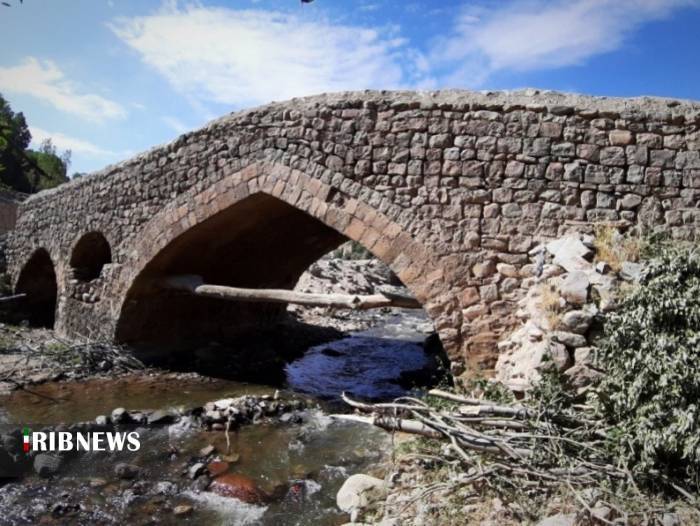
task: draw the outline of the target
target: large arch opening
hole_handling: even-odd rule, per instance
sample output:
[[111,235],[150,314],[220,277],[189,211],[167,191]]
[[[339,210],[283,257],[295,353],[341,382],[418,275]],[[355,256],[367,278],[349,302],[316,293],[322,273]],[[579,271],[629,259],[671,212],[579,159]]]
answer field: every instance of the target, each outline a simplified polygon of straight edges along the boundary
[[43,248],[35,251],[21,271],[15,289],[15,294],[27,294],[22,300],[17,313],[19,318],[27,320],[31,326],[53,328],[55,320],[57,293],[57,281],[53,263],[48,252]]
[[185,356],[199,363],[198,371],[222,374],[218,358],[228,355],[234,362],[235,372],[247,379],[270,381],[271,370],[283,375],[283,365],[308,348],[344,336],[341,331],[321,324],[310,330],[307,321],[290,315],[286,304],[224,301],[171,290],[162,285],[167,276],[200,275],[205,283],[250,289],[293,289],[302,275],[318,260],[347,242],[347,237],[318,219],[278,198],[261,192],[247,197],[191,227],[170,242],[148,262],[134,281],[126,297],[116,331],[117,341],[137,347],[145,358],[177,368],[175,361]]
[[70,264],[73,276],[77,280],[83,282],[88,282],[100,277],[104,266],[112,262],[111,248],[104,235],[99,232],[89,232],[81,237],[75,245],[72,252],[70,260]]

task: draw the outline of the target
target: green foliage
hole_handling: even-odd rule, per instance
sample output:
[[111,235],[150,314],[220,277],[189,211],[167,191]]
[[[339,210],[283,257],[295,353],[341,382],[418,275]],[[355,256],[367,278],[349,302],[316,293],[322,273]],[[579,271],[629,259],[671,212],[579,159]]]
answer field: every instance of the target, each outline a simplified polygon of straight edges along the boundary
[[700,254],[698,248],[661,248],[658,257],[647,266],[639,287],[625,297],[620,309],[606,321],[605,337],[598,354],[598,366],[607,372],[591,396],[599,414],[613,427],[609,434],[609,447],[615,458],[624,463],[636,474],[651,476],[659,472],[669,475],[685,474],[696,481],[700,475],[700,277]]
[[52,153],[47,153],[40,151],[27,150],[25,155],[30,159],[38,166],[43,174],[39,177],[35,179],[33,186],[36,191],[51,188],[68,181],[66,174],[66,166],[62,160],[56,155]]
[[71,152],[64,153],[63,158],[56,155],[55,147],[49,141],[45,150],[41,152],[34,152],[26,150],[31,140],[31,134],[23,114],[14,112],[7,101],[0,94],[0,188],[30,193],[43,189],[50,188],[67,181],[66,172]]
[[348,260],[368,259],[373,257],[371,253],[365,247],[354,241],[350,241],[345,243],[336,249],[331,253],[331,257]]

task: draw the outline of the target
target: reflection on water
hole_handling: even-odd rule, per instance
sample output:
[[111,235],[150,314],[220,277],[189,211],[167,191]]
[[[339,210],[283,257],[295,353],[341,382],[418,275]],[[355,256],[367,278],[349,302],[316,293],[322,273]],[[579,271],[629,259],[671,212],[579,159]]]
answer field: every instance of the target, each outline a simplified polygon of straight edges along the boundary
[[354,397],[373,400],[385,400],[401,396],[407,393],[411,386],[410,378],[413,373],[429,371],[437,366],[435,359],[424,352],[423,343],[426,335],[432,328],[424,313],[413,311],[398,311],[381,325],[336,341],[312,347],[300,358],[286,366],[287,383],[290,388],[325,400],[337,400],[341,393],[345,392]]

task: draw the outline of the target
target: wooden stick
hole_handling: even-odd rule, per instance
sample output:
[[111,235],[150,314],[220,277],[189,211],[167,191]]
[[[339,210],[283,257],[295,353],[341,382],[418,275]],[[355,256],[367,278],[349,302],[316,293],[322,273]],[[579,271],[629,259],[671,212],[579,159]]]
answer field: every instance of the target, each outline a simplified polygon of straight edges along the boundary
[[6,302],[24,298],[27,297],[27,293],[19,293],[21,294],[9,295],[11,296],[0,297],[0,302]]
[[422,308],[421,304],[414,298],[404,295],[386,292],[366,296],[339,294],[320,294],[304,293],[283,289],[254,289],[205,284],[201,276],[193,275],[181,275],[166,278],[160,283],[164,288],[185,291],[199,296],[234,301],[285,303],[289,303],[315,307],[343,308],[357,310],[363,310],[387,307],[396,307],[414,309]]
[[336,419],[363,423],[376,426],[389,431],[397,431],[424,436],[431,438],[439,439],[444,438],[443,434],[416,420],[398,418],[376,415],[368,416],[352,415],[334,414],[329,417]]

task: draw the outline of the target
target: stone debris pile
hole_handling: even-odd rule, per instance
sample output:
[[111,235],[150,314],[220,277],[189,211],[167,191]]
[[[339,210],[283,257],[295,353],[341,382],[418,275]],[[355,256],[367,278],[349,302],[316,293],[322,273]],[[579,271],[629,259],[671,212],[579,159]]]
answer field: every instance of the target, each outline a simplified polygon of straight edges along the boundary
[[546,367],[554,367],[566,376],[574,388],[583,389],[600,374],[594,367],[595,343],[601,333],[604,314],[615,309],[622,282],[639,280],[642,269],[641,264],[628,261],[622,262],[619,272],[615,273],[606,262],[595,260],[595,239],[592,235],[575,233],[536,247],[529,252],[532,264],[525,267],[533,276],[526,279],[527,294],[519,301],[517,315],[523,324],[498,345],[499,355],[495,370],[497,379],[515,392],[523,393],[535,384]]

